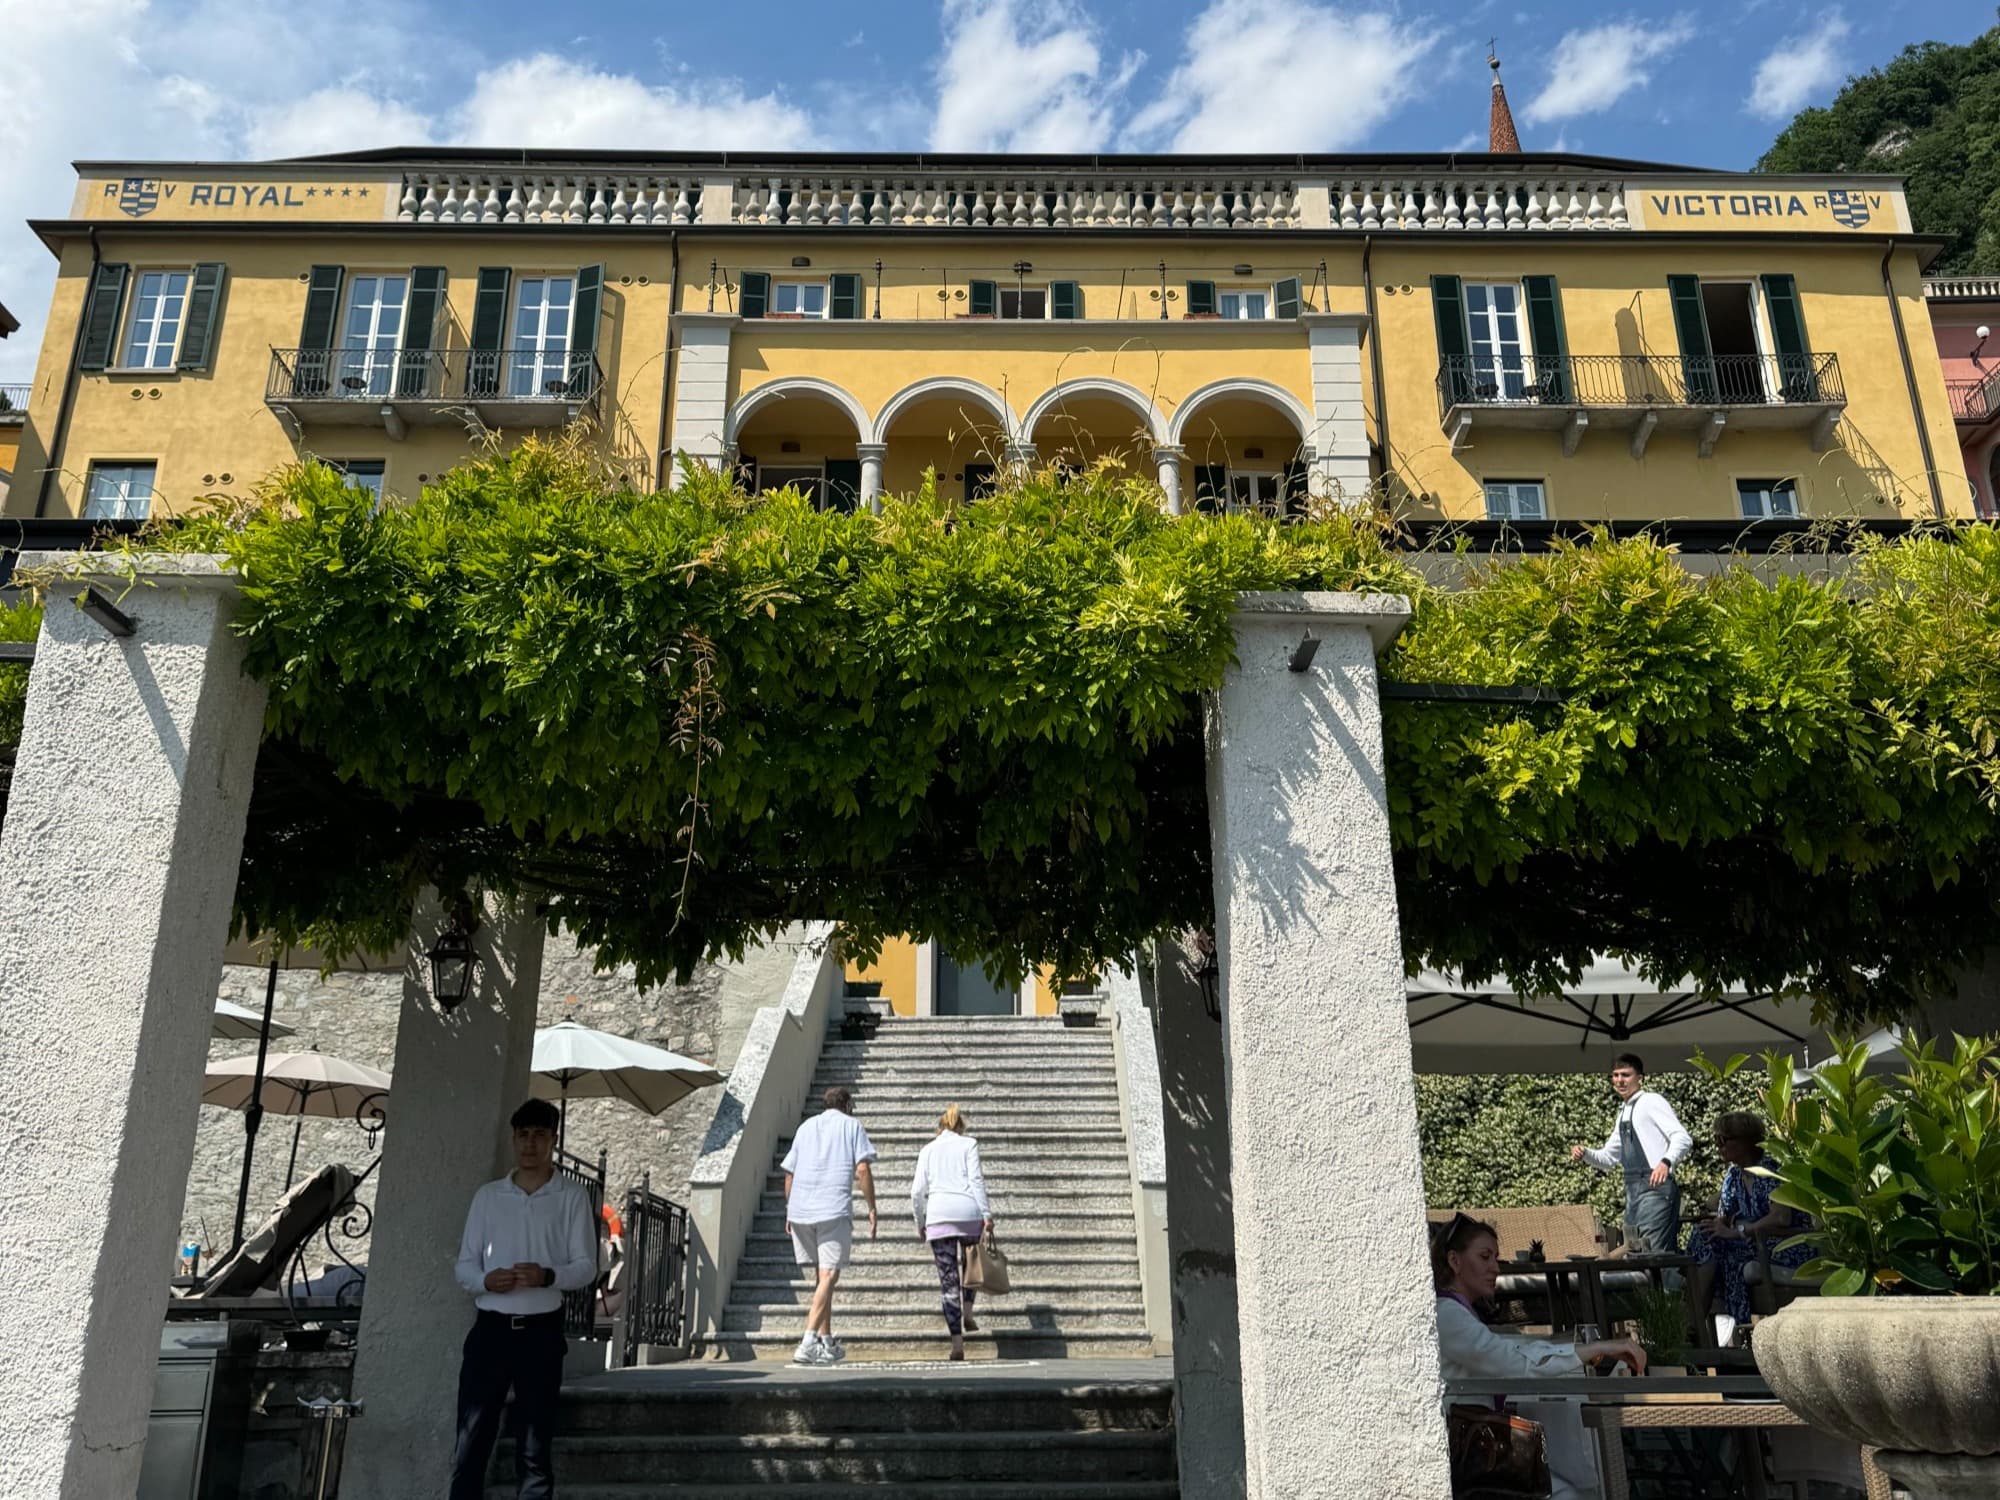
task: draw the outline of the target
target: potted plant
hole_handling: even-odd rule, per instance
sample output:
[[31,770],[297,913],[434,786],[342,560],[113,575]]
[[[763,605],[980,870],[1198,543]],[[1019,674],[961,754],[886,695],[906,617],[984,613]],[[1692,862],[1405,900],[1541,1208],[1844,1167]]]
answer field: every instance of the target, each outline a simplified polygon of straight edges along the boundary
[[1866,1046],[1844,1044],[1806,1079],[1796,1078],[1789,1058],[1767,1057],[1768,1149],[1776,1164],[1773,1200],[1810,1216],[1811,1227],[1785,1244],[1806,1242],[1816,1254],[1798,1273],[1821,1281],[1821,1297],[1799,1301],[1756,1327],[1752,1341],[1760,1369],[1784,1403],[1815,1427],[1878,1448],[1881,1467],[1918,1500],[1968,1500],[2000,1494],[2000,1115],[2000,1049],[1995,1040],[1958,1038],[1946,1049],[1933,1042],[1903,1045],[1901,1072],[1871,1076]]
[[1630,1305],[1638,1341],[1646,1351],[1648,1373],[1656,1375],[1680,1375],[1685,1373],[1688,1344],[1686,1301],[1680,1291],[1647,1287],[1631,1295]]

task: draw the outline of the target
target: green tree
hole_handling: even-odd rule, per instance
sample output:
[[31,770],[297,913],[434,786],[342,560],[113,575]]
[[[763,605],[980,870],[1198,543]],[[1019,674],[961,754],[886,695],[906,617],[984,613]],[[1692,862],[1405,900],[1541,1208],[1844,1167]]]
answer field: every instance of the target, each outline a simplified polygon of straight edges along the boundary
[[1892,173],[1905,177],[1914,230],[1946,240],[1947,247],[1933,268],[1939,274],[1983,273],[2000,269],[2000,27],[1962,45],[1928,42],[1909,46],[1888,65],[1850,79],[1830,105],[1802,110],[1757,163],[1758,170],[1775,173]]

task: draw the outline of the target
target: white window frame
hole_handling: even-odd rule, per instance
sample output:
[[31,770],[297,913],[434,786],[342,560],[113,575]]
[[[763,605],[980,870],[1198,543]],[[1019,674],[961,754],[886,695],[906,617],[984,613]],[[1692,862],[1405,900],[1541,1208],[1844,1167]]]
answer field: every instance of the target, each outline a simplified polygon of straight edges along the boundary
[[[149,518],[151,500],[156,495],[157,461],[92,461],[87,470],[83,518],[90,520],[143,520]],[[118,483],[113,507],[107,508],[100,505],[99,476],[109,477],[112,473],[126,476]],[[146,487],[143,495],[137,495],[132,480],[141,470],[146,474]],[[132,507],[136,498],[141,506],[135,513]]]
[[[1217,317],[1224,321],[1266,321],[1274,319],[1277,299],[1275,287],[1245,285],[1218,285],[1216,292]],[[1233,314],[1225,310],[1226,299],[1233,297],[1241,298],[1248,296],[1261,296],[1264,300],[1264,312],[1255,317]]]
[[[1224,509],[1228,513],[1282,515],[1284,506],[1284,472],[1278,468],[1226,465],[1226,483],[1228,492]],[[1264,503],[1260,498],[1247,504],[1238,498],[1236,491],[1238,480],[1249,481],[1254,493],[1264,480],[1270,482],[1271,494],[1268,510],[1264,508]]]
[[[358,399],[378,400],[394,393],[401,354],[408,331],[410,303],[415,281],[410,268],[383,268],[349,268],[343,292],[334,358],[337,362],[330,394]],[[381,283],[399,280],[403,289],[393,335],[385,339]],[[353,316],[361,306],[371,307],[365,342],[351,342]],[[360,304],[359,295],[364,281],[376,285],[373,303]],[[364,382],[359,390],[349,390],[344,382],[352,377]]]
[[[1001,282],[995,285],[995,321],[1049,321],[1052,313],[1052,287],[1048,282],[1035,283],[1026,281],[1016,284]],[[1034,316],[1023,315],[1019,310],[1023,298],[1039,294],[1042,299],[1042,313]],[[1004,311],[1005,300],[1010,294],[1016,298],[1016,312],[1011,316]]]
[[[1763,475],[1747,474],[1733,477],[1737,500],[1739,518],[1747,520],[1770,519],[1795,519],[1802,515],[1801,500],[1797,478],[1792,476],[1767,477]],[[1775,497],[1780,491],[1789,491],[1792,507],[1789,511],[1765,510],[1753,513],[1746,508],[1745,485],[1756,486],[1764,496]]]
[[[1482,484],[1486,519],[1506,521],[1549,519],[1546,482],[1540,478],[1524,479],[1487,479]],[[1524,513],[1519,504],[1523,491],[1533,490],[1535,505],[1534,514]],[[1496,509],[1496,497],[1502,500]]]
[[[187,311],[193,288],[193,271],[191,267],[158,266],[139,269],[133,273],[131,302],[121,334],[118,369],[151,372],[172,371],[176,365],[179,348],[185,332]],[[156,308],[151,330],[145,345],[146,358],[136,362],[132,359],[134,339],[141,322],[140,309],[148,276],[183,277],[171,340],[163,345],[158,336],[161,319]]]
[[[570,357],[574,347],[577,280],[576,271],[532,270],[515,274],[503,358],[507,366],[504,393],[515,398],[544,396],[552,379],[567,383],[570,378]],[[566,319],[559,352],[551,352],[549,326],[550,305],[546,290],[552,282],[569,286],[569,300],[564,310]],[[526,289],[532,283],[542,286],[534,343],[527,341],[521,327]],[[532,348],[533,358],[525,357]]]
[[[347,485],[372,492],[378,509],[386,498],[386,460],[370,458],[323,458],[319,461],[339,474]],[[354,465],[366,465],[378,469],[379,473],[358,477],[351,471]],[[366,478],[374,483],[362,482]]]
[[[1487,372],[1493,374],[1495,389],[1491,396],[1478,395],[1480,401],[1525,403],[1537,399],[1530,393],[1537,384],[1532,338],[1524,285],[1518,281],[1490,281],[1467,279],[1460,284],[1466,326],[1469,379],[1481,382]],[[1499,330],[1500,312],[1490,294],[1501,287],[1511,290],[1514,295],[1513,317],[1517,327],[1520,365],[1517,371],[1506,365]],[[1491,372],[1482,369],[1472,297],[1474,289],[1487,293],[1488,308],[1479,321],[1487,324],[1488,339],[1494,351]],[[1517,375],[1519,389],[1512,388]]]
[[[830,281],[825,280],[797,279],[780,280],[773,278],[766,315],[807,320],[822,320],[830,317],[831,297]],[[820,297],[820,306],[817,312],[798,307],[786,308],[781,306],[782,294],[789,291],[799,294],[802,301],[804,292],[816,290]]]

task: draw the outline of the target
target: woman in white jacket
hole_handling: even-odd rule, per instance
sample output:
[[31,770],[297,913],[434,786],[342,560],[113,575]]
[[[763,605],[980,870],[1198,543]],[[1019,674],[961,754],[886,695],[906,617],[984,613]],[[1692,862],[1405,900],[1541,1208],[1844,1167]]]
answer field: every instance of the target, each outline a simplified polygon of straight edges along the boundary
[[[1604,1359],[1618,1360],[1643,1375],[1646,1362],[1644,1351],[1632,1340],[1614,1339],[1575,1343],[1504,1334],[1489,1327],[1476,1309],[1494,1297],[1500,1268],[1497,1232],[1487,1224],[1460,1213],[1432,1232],[1431,1249],[1443,1378],[1498,1381],[1584,1374],[1585,1366]],[[1510,1402],[1519,1416],[1542,1424],[1552,1483],[1551,1500],[1596,1500],[1603,1492],[1594,1446],[1583,1427],[1579,1406],[1571,1400]]]
[[919,1153],[912,1181],[912,1206],[918,1238],[930,1246],[941,1284],[943,1313],[951,1338],[951,1360],[964,1359],[964,1332],[978,1329],[971,1316],[975,1294],[961,1286],[965,1253],[994,1227],[976,1139],[966,1133],[966,1118],[954,1103],[939,1118],[937,1135]]

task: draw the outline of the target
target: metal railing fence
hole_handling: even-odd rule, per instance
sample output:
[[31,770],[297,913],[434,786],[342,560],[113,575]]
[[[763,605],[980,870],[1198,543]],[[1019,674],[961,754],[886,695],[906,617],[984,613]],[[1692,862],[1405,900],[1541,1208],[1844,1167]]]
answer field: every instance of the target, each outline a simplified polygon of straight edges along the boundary
[[266,401],[277,403],[350,400],[360,403],[481,400],[580,403],[595,399],[603,377],[594,354],[533,349],[479,350],[273,349],[267,380]]
[[1652,356],[1648,355],[1532,355],[1501,359],[1480,355],[1448,356],[1441,363],[1437,379],[1441,410],[1464,406],[1715,406],[1845,402],[1845,391],[1837,357],[1827,352],[1793,355]]
[[685,1349],[688,1341],[689,1257],[690,1229],[687,1208],[651,1192],[649,1172],[627,1196],[624,1214],[626,1261],[623,1276],[623,1346],[618,1352],[618,1362],[626,1367],[637,1363],[640,1345]]

